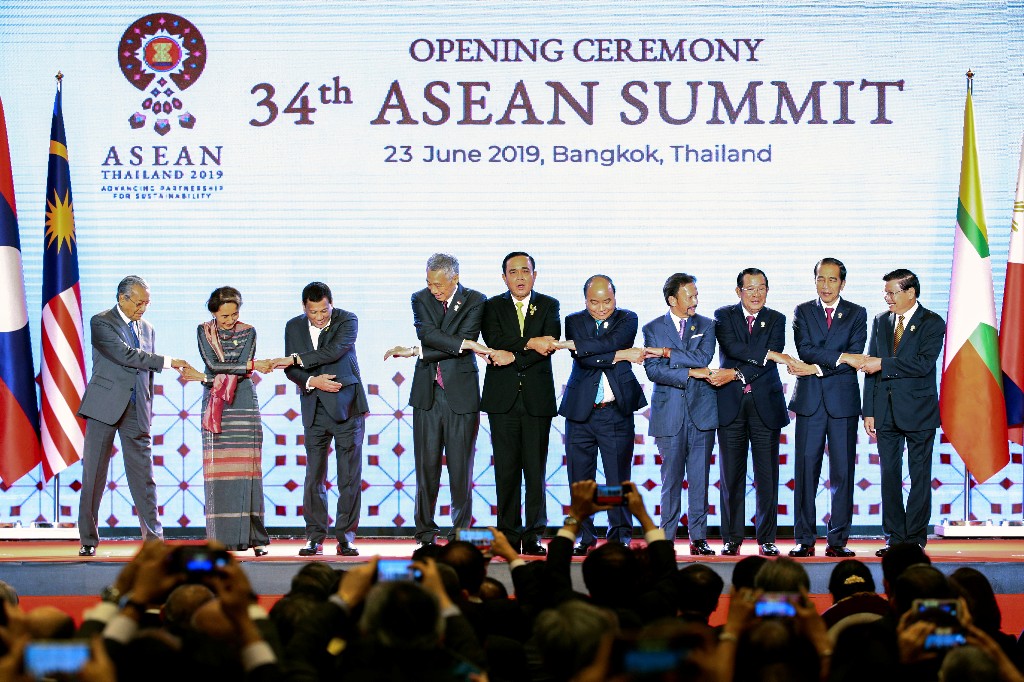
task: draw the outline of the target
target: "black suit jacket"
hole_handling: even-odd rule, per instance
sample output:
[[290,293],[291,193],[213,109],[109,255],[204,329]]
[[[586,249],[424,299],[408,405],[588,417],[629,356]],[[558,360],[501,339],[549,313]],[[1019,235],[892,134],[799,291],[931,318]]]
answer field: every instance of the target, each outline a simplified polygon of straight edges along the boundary
[[936,378],[936,364],[941,351],[945,332],[945,321],[937,314],[920,305],[914,316],[904,322],[904,331],[898,351],[894,356],[892,351],[896,314],[888,312],[880,313],[874,319],[870,336],[868,354],[875,357],[881,357],[882,371],[865,376],[863,412],[865,417],[874,417],[884,410],[884,403],[891,394],[893,419],[897,428],[903,431],[916,431],[938,428],[940,419]]
[[553,417],[557,412],[551,358],[532,350],[524,350],[526,342],[531,338],[546,336],[561,338],[561,322],[558,300],[533,291],[528,309],[524,310],[524,332],[520,334],[514,299],[508,291],[488,299],[484,307],[482,327],[483,339],[488,347],[512,352],[516,356],[513,363],[503,366],[487,365],[480,410],[490,413],[504,413],[513,407],[517,394],[522,393],[524,407],[529,414],[540,417]]
[[558,414],[574,421],[586,421],[593,409],[598,387],[602,374],[607,375],[615,400],[615,408],[625,416],[648,404],[643,391],[633,372],[630,361],[614,362],[615,351],[632,348],[638,331],[638,318],[635,312],[617,308],[605,322],[606,327],[598,336],[595,320],[586,309],[567,316],[565,324],[565,339],[575,341],[576,349],[573,353],[573,365]]
[[[779,429],[790,423],[777,363],[765,360],[768,351],[784,352],[786,317],[779,312],[763,306],[755,319],[752,334],[747,331],[746,315],[741,303],[722,307],[715,311],[716,334],[719,345],[720,367],[738,369],[752,388],[751,394],[759,416],[768,428]],[[743,395],[743,384],[737,380],[718,388],[719,425],[726,426],[731,424],[738,415]]]
[[412,295],[411,301],[415,325],[423,356],[416,361],[410,403],[415,409],[431,409],[433,402],[433,386],[439,364],[448,403],[453,412],[461,415],[480,411],[479,373],[474,352],[459,350],[463,340],[477,340],[481,327],[485,298],[483,294],[458,284],[446,314],[442,304],[425,288]]
[[[313,422],[317,400],[321,402],[329,415],[337,421],[344,421],[354,415],[368,412],[368,405],[359,370],[355,347],[358,329],[358,321],[356,315],[350,312],[334,308],[328,327],[321,332],[316,350],[312,345],[307,317],[303,314],[288,321],[285,331],[285,354],[298,353],[302,365],[286,367],[285,372],[289,379],[299,386],[301,408],[304,427],[310,427]],[[309,391],[305,389],[307,380],[311,377],[324,374],[335,374],[335,381],[342,384],[343,388],[338,393],[331,393],[316,389]]]
[[847,364],[836,365],[836,361],[842,353],[862,354],[867,336],[866,309],[841,298],[838,303],[831,327],[827,323],[827,318],[818,298],[797,306],[794,312],[793,331],[799,357],[805,363],[819,365],[823,375],[799,376],[788,408],[797,414],[805,416],[813,415],[823,402],[830,417],[839,418],[859,416],[861,409],[860,390],[855,370]]

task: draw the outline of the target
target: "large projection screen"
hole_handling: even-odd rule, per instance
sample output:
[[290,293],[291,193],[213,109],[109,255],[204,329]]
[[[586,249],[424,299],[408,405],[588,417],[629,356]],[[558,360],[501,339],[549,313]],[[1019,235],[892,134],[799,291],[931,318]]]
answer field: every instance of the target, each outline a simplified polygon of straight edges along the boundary
[[[509,251],[526,250],[537,259],[537,290],[559,298],[564,315],[584,307],[581,285],[594,272],[614,277],[620,306],[638,312],[641,324],[665,312],[661,284],[674,271],[697,275],[702,314],[736,301],[735,274],[752,265],[770,276],[769,305],[791,317],[795,305],[814,297],[812,265],[824,255],[842,259],[850,270],[844,297],[882,312],[882,274],[897,267],[912,268],[922,279],[922,304],[946,315],[960,165],[967,69],[972,69],[979,158],[999,311],[1022,129],[1022,8],[1020,2],[572,2],[558,3],[422,2],[68,2],[14,0],[0,5],[0,89],[7,115],[36,367],[39,362],[44,196],[55,73],[63,72],[63,105],[71,167],[88,359],[88,317],[113,305],[116,283],[127,273],[141,274],[151,283],[158,351],[200,363],[194,335],[211,289],[228,283],[243,292],[242,319],[257,326],[261,358],[282,355],[284,323],[300,311],[300,290],[311,279],[331,284],[337,305],[359,316],[358,355],[370,401],[364,457],[363,533],[410,534],[415,490],[409,397],[412,361],[382,359],[387,347],[415,342],[409,296],[424,285],[424,264],[431,252],[449,252],[460,258],[462,283],[490,295],[502,292],[501,260]],[[204,527],[199,388],[166,371],[157,377],[154,457],[162,519],[169,531]],[[279,532],[300,529],[304,456],[297,392],[279,371],[257,385],[265,429],[263,460],[268,526]],[[76,520],[81,464],[59,475],[59,518],[54,518],[54,486],[39,469],[0,492],[0,521]],[[1015,445],[1010,466],[970,493],[973,514],[996,522],[1022,517],[1021,452]],[[935,440],[932,522],[964,515],[964,466],[950,444]],[[860,432],[854,523],[864,533],[880,532],[880,478],[876,447]],[[99,519],[105,533],[138,532],[120,458],[115,456]],[[637,413],[634,476],[653,511],[660,499],[660,471],[646,413]],[[494,480],[486,415],[477,442],[473,512],[477,525],[494,523]],[[561,418],[555,419],[548,459],[548,515],[556,520],[568,500]],[[783,430],[779,524],[792,526],[793,424]],[[152,39],[163,43],[168,65],[188,50],[170,72],[143,66],[135,51]],[[572,359],[564,351],[554,357],[556,388],[565,384]],[[718,524],[718,488],[711,486],[709,526]],[[823,476],[817,514],[824,519],[829,500]],[[441,488],[439,522],[447,522],[448,489]],[[651,381],[634,368],[649,395]]]

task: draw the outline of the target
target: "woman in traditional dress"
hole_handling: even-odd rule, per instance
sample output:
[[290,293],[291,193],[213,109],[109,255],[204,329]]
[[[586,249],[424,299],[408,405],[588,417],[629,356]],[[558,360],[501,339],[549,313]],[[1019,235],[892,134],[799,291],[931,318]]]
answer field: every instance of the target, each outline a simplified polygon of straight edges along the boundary
[[242,299],[240,292],[232,287],[221,287],[213,291],[206,305],[214,318],[198,326],[198,346],[205,365],[205,374],[182,370],[184,379],[202,381],[204,386],[202,417],[203,463],[207,538],[220,542],[229,550],[253,549],[257,557],[266,555],[269,538],[264,522],[264,499],[262,483],[262,424],[255,388],[250,378],[254,370],[266,374],[274,369],[271,360],[255,360],[256,334],[255,328],[238,320]]

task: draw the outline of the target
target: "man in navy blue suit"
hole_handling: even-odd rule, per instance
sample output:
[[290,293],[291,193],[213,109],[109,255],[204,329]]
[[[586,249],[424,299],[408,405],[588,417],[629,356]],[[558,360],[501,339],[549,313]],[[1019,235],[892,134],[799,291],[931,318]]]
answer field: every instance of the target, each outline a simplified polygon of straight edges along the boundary
[[653,436],[662,459],[661,524],[667,539],[674,541],[681,515],[681,492],[684,476],[688,481],[688,529],[691,555],[715,555],[707,542],[708,482],[715,430],[719,426],[716,390],[705,380],[711,375],[708,367],[715,350],[714,320],[697,314],[698,294],[695,277],[684,273],[674,273],[664,283],[663,292],[669,311],[643,326],[644,345],[652,356],[643,361],[647,376],[654,384],[648,435]]
[[[885,275],[884,295],[889,310],[875,316],[869,340],[868,356],[861,368],[866,374],[863,403],[864,427],[868,435],[876,437],[881,471],[883,529],[887,544],[876,552],[876,556],[884,556],[892,544],[911,542],[925,547],[931,510],[931,470],[935,433],[940,424],[940,418],[936,380],[936,366],[945,333],[945,323],[941,316],[919,304],[920,284],[916,274],[906,269],[897,269]],[[904,442],[906,445],[911,488],[904,508],[902,467]]]
[[826,439],[828,443],[831,508],[826,535],[826,557],[851,558],[856,553],[846,548],[852,519],[854,471],[858,423],[861,412],[860,392],[856,372],[864,359],[863,352],[867,336],[866,309],[841,298],[840,294],[845,286],[847,271],[843,262],[833,258],[824,258],[814,266],[817,298],[797,306],[794,312],[793,331],[800,361],[789,365],[789,373],[799,377],[788,408],[796,414],[796,441],[794,482],[795,548],[788,553],[793,557],[814,556],[816,535],[815,502],[821,471]]
[[719,308],[715,313],[716,328],[721,368],[713,373],[709,381],[718,387],[720,488],[722,513],[723,555],[738,556],[744,536],[747,459],[748,445],[752,456],[756,494],[756,536],[761,556],[778,556],[776,544],[779,468],[779,439],[782,427],[790,423],[777,363],[787,365],[795,360],[784,352],[786,316],[765,306],[768,292],[768,280],[764,272],[756,268],[747,268],[738,273],[736,292],[740,303]]
[[[630,480],[635,433],[633,413],[648,403],[629,364],[643,362],[645,349],[633,347],[638,328],[638,317],[634,312],[616,308],[614,283],[606,275],[593,275],[584,284],[586,309],[567,316],[565,322],[565,340],[558,347],[570,349],[574,364],[558,411],[566,420],[565,438],[569,483],[595,479],[597,454],[600,450],[606,482],[616,484]],[[630,544],[632,526],[629,512],[622,506],[609,511],[608,540]],[[592,519],[586,519],[581,525],[581,542],[573,551],[578,556],[585,555],[597,541]]]

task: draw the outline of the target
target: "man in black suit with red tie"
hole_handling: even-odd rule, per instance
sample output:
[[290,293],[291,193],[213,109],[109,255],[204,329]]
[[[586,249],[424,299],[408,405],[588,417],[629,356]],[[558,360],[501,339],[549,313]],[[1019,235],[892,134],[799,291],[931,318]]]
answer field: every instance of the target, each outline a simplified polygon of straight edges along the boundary
[[385,357],[417,357],[410,399],[413,409],[413,434],[417,489],[415,503],[415,537],[420,545],[433,544],[439,531],[434,516],[440,481],[443,454],[448,467],[453,527],[447,539],[455,539],[455,529],[468,527],[472,521],[471,498],[474,447],[479,423],[480,400],[479,377],[475,354],[489,355],[491,350],[476,341],[480,332],[485,298],[482,293],[464,287],[459,281],[459,263],[453,255],[435,253],[426,262],[427,287],[413,294],[411,300],[415,326],[421,347],[396,347],[386,352]]
[[[565,438],[569,483],[596,479],[596,459],[600,450],[606,483],[617,484],[630,480],[635,433],[633,413],[648,403],[629,363],[642,363],[645,357],[645,349],[632,347],[639,327],[636,312],[616,308],[614,283],[606,275],[593,275],[584,285],[586,309],[567,316],[565,323],[565,341],[559,346],[570,349],[573,356],[573,365],[559,411],[566,420]],[[608,540],[629,545],[631,537],[632,525],[628,511],[621,507],[609,511]],[[597,541],[593,521],[589,518],[581,522],[581,542],[573,552],[584,556]]]
[[[489,299],[484,306],[482,329],[484,342],[492,350],[491,363],[486,369],[481,407],[488,414],[492,441],[497,502],[497,527],[513,547],[528,555],[545,555],[546,551],[540,542],[547,525],[545,486],[546,465],[551,422],[556,412],[551,356],[561,335],[561,322],[558,300],[534,291],[536,272],[534,258],[525,252],[512,252],[504,258],[501,275],[509,291]],[[523,480],[525,484],[525,524],[521,510]]]
[[718,386],[720,487],[722,512],[723,555],[736,556],[744,537],[747,460],[748,444],[752,456],[756,493],[756,536],[761,556],[778,556],[776,544],[779,468],[779,440],[781,428],[790,423],[777,363],[789,365],[795,359],[784,353],[786,320],[784,315],[765,306],[768,292],[768,280],[764,272],[756,268],[747,268],[738,273],[736,292],[740,303],[715,310],[716,334],[719,345],[721,369],[715,371],[708,381]]
[[[869,436],[876,436],[881,470],[882,525],[887,544],[875,553],[883,557],[892,545],[910,542],[925,547],[931,510],[931,473],[935,433],[940,424],[940,417],[936,379],[936,365],[945,335],[945,323],[941,316],[919,304],[920,282],[916,275],[908,269],[897,269],[885,275],[884,296],[889,310],[875,316],[869,338],[868,356],[861,369],[865,374],[863,408],[865,430]],[[902,468],[904,442],[906,446],[911,488],[904,509]]]

